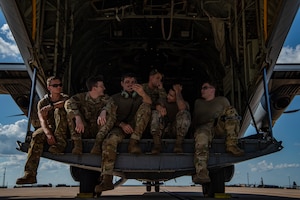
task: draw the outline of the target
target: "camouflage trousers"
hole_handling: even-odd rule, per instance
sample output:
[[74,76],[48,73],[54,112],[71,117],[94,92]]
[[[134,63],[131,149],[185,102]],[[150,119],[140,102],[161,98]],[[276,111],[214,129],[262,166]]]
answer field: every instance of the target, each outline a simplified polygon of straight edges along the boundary
[[[114,127],[110,132],[107,137],[104,141],[102,147],[102,164],[101,162],[102,170],[102,175],[113,175],[113,171],[116,159],[117,153],[117,147],[127,135],[124,133],[122,129],[118,127]],[[151,109],[150,104],[143,103],[141,105],[136,113],[135,118],[135,126],[131,125],[134,127],[134,132],[129,137],[136,140],[140,140],[144,131],[145,130],[150,119],[151,111]]]
[[196,129],[194,135],[195,143],[195,147],[194,162],[196,170],[196,173],[198,173],[202,170],[207,168],[207,162],[209,158],[209,149],[212,141],[215,136],[221,138],[225,137],[226,141],[226,146],[235,145],[237,144],[239,130],[239,117],[235,109],[231,106],[226,108],[217,120],[215,124],[212,122],[202,125]]
[[101,140],[105,138],[107,134],[111,129],[113,126],[115,122],[115,119],[108,115],[107,118],[106,124],[102,126],[97,124],[97,117],[93,118],[95,119],[85,120],[86,119],[82,116],[80,116],[83,122],[84,126],[84,133],[77,133],[75,130],[76,125],[74,120],[73,116],[69,115],[67,115],[68,126],[69,126],[71,137],[72,140],[81,140],[82,138],[89,139],[95,139],[96,137]]
[[[36,175],[37,173],[37,169],[39,164],[40,158],[42,154],[44,149],[44,145],[47,141],[47,138],[42,128],[38,128],[37,130],[33,132],[32,137],[28,151],[27,160],[25,166],[25,172],[30,173],[28,174]],[[55,145],[61,148],[65,148],[67,144],[67,126],[66,113],[64,109],[65,108],[56,108],[54,112],[55,123],[55,127],[51,128],[53,133],[56,140],[56,144]]]
[[191,123],[191,117],[190,112],[186,111],[187,110],[179,111],[176,115],[176,120],[172,122],[169,122],[160,116],[158,111],[154,110],[153,112],[152,110],[151,129],[151,134],[153,135],[159,133],[159,135],[163,138],[167,138],[174,139],[178,136],[180,136],[185,137],[187,133]]

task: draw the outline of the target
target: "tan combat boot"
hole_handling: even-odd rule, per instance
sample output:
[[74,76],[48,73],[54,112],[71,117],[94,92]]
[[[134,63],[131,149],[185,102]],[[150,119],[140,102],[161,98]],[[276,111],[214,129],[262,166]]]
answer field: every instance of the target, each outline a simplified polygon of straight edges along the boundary
[[177,135],[176,142],[175,143],[174,150],[172,150],[176,153],[183,153],[182,145],[184,138],[185,137],[181,136]]
[[237,145],[238,144],[238,140],[236,135],[232,134],[231,135],[227,134],[226,141],[226,152],[230,153],[234,156],[243,156],[244,154],[244,150],[240,149]]
[[94,145],[90,152],[91,154],[100,155],[102,154],[102,145],[104,138],[98,137],[96,137]]
[[243,156],[244,154],[244,150],[240,149],[237,145],[229,145],[231,146],[226,146],[226,152],[230,153],[234,156]]
[[153,147],[151,152],[153,153],[151,154],[159,154],[161,150],[161,138],[159,134],[154,134],[153,137],[154,146]]
[[54,144],[55,145],[51,145],[48,150],[50,153],[55,154],[57,155],[62,154],[64,153],[64,149],[66,149],[60,145]]
[[95,193],[101,193],[101,192],[114,189],[114,186],[112,182],[113,176],[111,175],[103,175],[103,178],[100,184],[95,186]]
[[81,155],[82,153],[82,140],[74,140],[74,146],[72,150],[72,154]]
[[202,184],[211,182],[209,175],[209,171],[205,168],[206,169],[202,169],[199,173],[193,175],[192,177],[192,181],[196,184]]
[[129,142],[128,148],[128,152],[134,154],[141,154],[142,152],[142,151],[139,145],[139,141],[131,138]]
[[26,172],[25,170],[25,175],[22,177],[17,179],[16,184],[33,184],[37,183],[36,177],[36,173],[34,174],[35,173]]

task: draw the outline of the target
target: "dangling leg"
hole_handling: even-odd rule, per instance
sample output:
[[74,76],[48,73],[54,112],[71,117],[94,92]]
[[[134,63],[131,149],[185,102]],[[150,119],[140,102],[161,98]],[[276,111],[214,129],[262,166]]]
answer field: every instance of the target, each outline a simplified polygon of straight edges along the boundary
[[225,111],[225,118],[224,127],[226,135],[226,150],[227,152],[232,154],[235,156],[242,156],[244,155],[244,151],[237,146],[238,142],[238,134],[240,129],[239,126],[240,125],[237,112],[236,111],[233,107],[227,107]]
[[141,154],[142,152],[142,151],[139,145],[139,142],[141,138],[143,133],[145,130],[150,119],[151,111],[151,109],[150,104],[142,103],[136,113],[135,118],[135,124],[134,131],[131,136],[128,148],[128,152],[130,153],[137,154]]
[[116,111],[117,107],[116,106],[112,106],[109,112],[107,112],[107,119],[106,123],[102,126],[98,126],[99,130],[97,133],[95,141],[93,148],[92,148],[90,153],[92,154],[101,155],[102,151],[102,144],[105,138],[109,132],[113,127],[116,120]]
[[45,140],[46,142],[46,137],[44,133],[42,128],[39,128],[33,133],[32,138],[28,152],[26,164],[25,163],[24,176],[22,177],[17,179],[16,184],[32,184],[37,183],[36,177],[37,173],[37,169],[39,164],[40,158],[43,152],[44,144]]
[[210,182],[209,172],[207,168],[207,164],[209,156],[209,146],[212,138],[211,133],[209,130],[202,129],[197,129],[195,133],[195,150],[194,161],[196,172],[196,173],[192,178],[194,183],[198,184],[202,184]]
[[111,190],[115,188],[112,182],[113,172],[116,159],[117,155],[117,148],[118,144],[122,141],[125,136],[122,132],[122,130],[118,128],[114,128],[109,134],[107,138],[105,139],[103,143],[102,159],[101,166],[102,170],[101,177],[102,175],[101,183],[95,187],[95,191],[96,193],[100,193],[103,191]]
[[152,111],[151,124],[151,134],[153,138],[153,141],[154,145],[151,152],[153,153],[151,154],[159,154],[161,150],[161,139],[162,131],[164,127],[164,125],[163,121],[161,121],[162,118],[160,116],[158,111],[154,110]]
[[183,152],[182,145],[184,139],[187,133],[191,123],[191,116],[189,112],[185,110],[177,113],[176,118],[176,141],[173,152],[174,151],[176,153],[181,153]]

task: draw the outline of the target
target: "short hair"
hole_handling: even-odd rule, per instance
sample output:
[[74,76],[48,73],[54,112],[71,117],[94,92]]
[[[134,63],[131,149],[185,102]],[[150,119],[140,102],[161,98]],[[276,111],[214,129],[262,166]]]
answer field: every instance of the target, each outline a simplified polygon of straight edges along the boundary
[[47,87],[50,86],[51,81],[54,80],[60,80],[61,82],[61,78],[57,76],[50,76],[46,81]]
[[204,81],[201,85],[205,84],[206,83],[207,83],[212,86],[216,89],[217,89],[217,85],[218,85],[216,81],[212,80],[208,80]]
[[126,73],[122,75],[121,79],[122,83],[125,79],[126,78],[133,78],[137,79],[136,75],[133,73]]
[[97,82],[103,82],[104,80],[103,76],[101,75],[97,75],[99,76],[95,76],[89,77],[86,81],[86,86],[89,92],[90,91],[91,91],[93,87],[97,86]]
[[163,72],[162,74],[159,70],[158,72],[158,69],[154,69],[150,71],[149,76],[151,76],[159,73],[160,74],[163,76]]
[[219,96],[220,94],[220,92],[218,88],[218,84],[215,80],[209,79],[211,80],[207,80],[203,82],[201,86],[203,86],[203,84],[207,83],[215,88],[215,96]]

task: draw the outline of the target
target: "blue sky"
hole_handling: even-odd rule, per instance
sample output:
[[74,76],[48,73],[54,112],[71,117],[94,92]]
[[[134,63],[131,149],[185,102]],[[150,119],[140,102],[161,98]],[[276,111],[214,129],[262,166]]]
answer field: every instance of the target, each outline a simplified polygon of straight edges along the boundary
[[[300,112],[288,114],[283,114],[276,123],[273,129],[274,136],[277,140],[282,141],[284,148],[279,152],[240,163],[235,166],[235,173],[233,179],[228,184],[260,184],[261,178],[263,178],[264,183],[271,185],[287,186],[295,181],[300,186],[300,141],[299,126]],[[23,141],[27,126],[27,118],[24,116],[11,116],[22,113],[9,95],[0,95],[0,185],[2,185],[3,179],[4,168],[6,168],[6,175],[5,184],[11,187],[15,184],[15,180],[19,177],[23,175],[23,170],[26,159],[26,154],[16,151],[16,141],[19,140]],[[39,166],[37,179],[39,184],[44,184],[51,183],[54,185],[61,183],[72,184],[79,184],[73,181],[69,172],[69,166],[56,162],[42,158]],[[296,17],[280,56],[278,62],[285,63],[300,63],[300,11]],[[23,62],[19,54],[18,49],[15,43],[0,9],[0,62]],[[164,183],[167,185],[190,185],[192,182],[190,177],[182,177]],[[288,110],[296,109],[300,108],[300,97],[297,96],[289,106]],[[130,180],[126,184],[138,184],[139,182]],[[253,129],[249,129],[248,134],[254,134]]]

